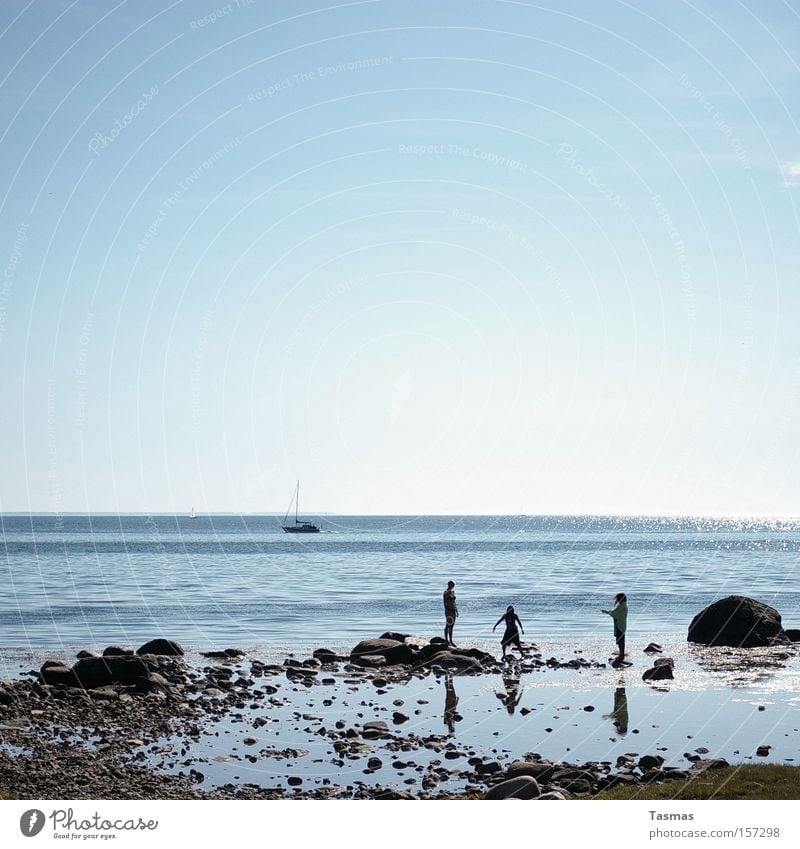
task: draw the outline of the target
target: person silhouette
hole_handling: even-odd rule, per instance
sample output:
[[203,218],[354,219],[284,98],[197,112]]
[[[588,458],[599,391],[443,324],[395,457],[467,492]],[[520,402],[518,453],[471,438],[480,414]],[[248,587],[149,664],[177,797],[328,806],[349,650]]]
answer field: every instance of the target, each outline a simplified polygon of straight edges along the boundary
[[516,614],[512,605],[509,605],[504,613],[494,625],[492,630],[494,631],[501,622],[505,621],[505,631],[501,641],[502,653],[502,659],[505,659],[507,646],[513,644],[521,654],[523,650],[521,644],[519,631],[517,629],[517,624],[519,625],[519,629],[524,635],[524,630],[520,619]]
[[450,645],[454,645],[453,638],[453,628],[455,621],[459,614],[456,602],[455,587],[455,581],[449,580],[446,588],[443,593],[443,600],[445,617],[444,638]]

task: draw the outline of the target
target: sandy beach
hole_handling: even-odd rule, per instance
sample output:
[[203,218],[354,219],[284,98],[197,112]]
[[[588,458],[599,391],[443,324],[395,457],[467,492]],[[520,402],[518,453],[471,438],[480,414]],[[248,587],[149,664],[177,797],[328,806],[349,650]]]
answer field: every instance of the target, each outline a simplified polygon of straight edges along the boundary
[[[602,643],[554,655],[544,643],[502,664],[484,650],[492,646],[461,646],[424,664],[405,665],[350,658],[342,646],[283,659],[233,648],[212,658],[189,646],[181,657],[146,655],[147,680],[85,689],[40,681],[41,656],[16,660],[19,670],[0,683],[0,787],[21,798],[316,798],[480,798],[511,778],[536,780],[536,798],[587,797],[612,784],[689,779],[701,770],[728,763],[800,762],[799,656],[794,645],[757,649],[710,648],[675,642],[658,655],[645,655],[642,645],[629,647],[630,668],[612,669]],[[674,659],[674,679],[646,682],[641,677],[658,656]],[[72,663],[75,658],[50,654],[51,662]]]

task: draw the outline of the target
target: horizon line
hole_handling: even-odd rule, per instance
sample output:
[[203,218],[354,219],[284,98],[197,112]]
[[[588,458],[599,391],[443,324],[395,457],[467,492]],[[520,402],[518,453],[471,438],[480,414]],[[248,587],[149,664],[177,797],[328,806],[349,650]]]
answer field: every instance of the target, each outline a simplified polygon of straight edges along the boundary
[[[788,519],[800,519],[800,513],[769,513],[747,512],[738,513],[720,512],[659,513],[594,512],[478,513],[341,513],[333,511],[304,510],[304,514],[315,517],[410,517],[463,518],[471,517],[520,518],[590,517],[599,518],[651,518],[684,519],[698,518],[731,519],[755,518]],[[131,510],[112,511],[108,510],[78,511],[0,510],[0,516],[91,516],[95,515],[114,516],[189,516],[187,512]],[[195,517],[230,516],[244,516],[281,517],[285,515],[284,511],[265,511],[249,512],[213,510],[194,513]]]

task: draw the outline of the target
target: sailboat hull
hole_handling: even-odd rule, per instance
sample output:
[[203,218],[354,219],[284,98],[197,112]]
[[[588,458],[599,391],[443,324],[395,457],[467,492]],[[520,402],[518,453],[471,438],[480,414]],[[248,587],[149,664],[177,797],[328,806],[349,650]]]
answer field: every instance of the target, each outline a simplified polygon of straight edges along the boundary
[[319,533],[321,529],[317,526],[312,524],[303,524],[296,526],[282,526],[285,533]]

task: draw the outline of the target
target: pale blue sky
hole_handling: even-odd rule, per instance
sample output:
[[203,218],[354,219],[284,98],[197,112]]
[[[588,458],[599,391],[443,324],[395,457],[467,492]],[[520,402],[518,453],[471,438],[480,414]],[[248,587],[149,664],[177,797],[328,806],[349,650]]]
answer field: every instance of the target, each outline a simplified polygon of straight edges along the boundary
[[799,513],[800,376],[798,200],[800,196],[800,13],[786,2],[419,2],[380,0],[326,6],[319,2],[9,2],[0,5],[0,203],[0,356],[3,369],[1,511],[271,511],[283,509],[300,477],[305,508],[351,513]]

